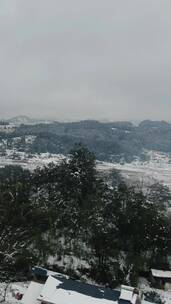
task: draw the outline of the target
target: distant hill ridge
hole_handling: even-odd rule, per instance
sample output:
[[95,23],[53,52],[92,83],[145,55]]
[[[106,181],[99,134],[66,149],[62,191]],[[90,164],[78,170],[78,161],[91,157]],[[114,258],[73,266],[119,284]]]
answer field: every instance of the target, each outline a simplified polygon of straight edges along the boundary
[[27,123],[25,124],[30,123],[33,121],[33,120],[27,116],[23,115],[19,116],[17,116],[9,119],[7,120],[8,122],[16,124],[17,123],[18,124],[22,124],[23,122],[23,124]]
[[[93,151],[96,155],[97,159],[105,161],[116,162],[130,162],[138,157],[143,160],[145,160],[146,154],[143,150],[154,150],[164,152],[171,153],[171,124],[164,121],[157,121],[145,120],[140,123],[137,126],[131,122],[127,121],[109,122],[102,122],[95,120],[86,120],[74,122],[42,121],[32,119],[26,116],[17,116],[7,121],[16,125],[15,131],[11,134],[0,134],[1,139],[8,139],[8,147],[13,147],[11,143],[13,138],[17,138],[21,137],[21,143],[18,143],[14,146],[21,151],[26,151],[32,153],[47,153],[45,152],[67,155],[75,143],[81,143],[87,146],[89,150]],[[34,137],[34,140],[29,143],[24,138],[29,135]]]
[[[42,119],[30,118],[29,116],[25,115],[20,115],[7,119],[3,119],[3,121],[7,121],[11,123],[18,123],[22,124],[33,123],[40,123],[47,122],[63,124],[74,124],[78,125],[79,124],[88,125],[92,125],[105,124],[112,127],[112,126],[118,128],[128,128],[135,127],[135,125],[133,122],[129,121],[104,121],[88,119],[84,120],[72,121],[60,121],[53,119]],[[136,124],[136,127],[160,127],[171,126],[171,123],[167,122],[163,120],[159,121],[148,120],[144,120]]]
[[[96,154],[97,159],[108,161],[125,161],[129,162],[138,157],[144,158],[144,149],[162,151],[171,153],[171,124],[163,121],[152,121],[148,120],[142,121],[137,127],[131,122],[126,121],[110,122],[102,122],[94,120],[87,120],[75,122],[53,122],[35,121],[25,116],[20,116],[10,120],[17,125],[15,132],[10,136],[17,137],[21,137],[31,135],[35,137],[34,141],[27,149],[32,153],[41,153],[46,152],[53,153],[68,154],[75,143],[81,143],[85,145]],[[27,148],[23,143],[22,143],[19,150]]]
[[44,123],[51,122],[48,120],[38,119],[34,119],[29,117],[25,115],[21,115],[19,116],[13,117],[9,119],[6,120],[7,122],[18,125],[24,124],[28,125],[26,124],[31,124]]

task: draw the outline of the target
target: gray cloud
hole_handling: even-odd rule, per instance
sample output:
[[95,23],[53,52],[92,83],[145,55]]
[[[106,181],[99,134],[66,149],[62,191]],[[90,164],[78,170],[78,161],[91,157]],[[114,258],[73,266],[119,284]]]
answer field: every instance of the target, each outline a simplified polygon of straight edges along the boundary
[[25,114],[35,117],[43,117],[61,119],[82,119],[89,118],[118,120],[123,119],[143,119],[147,118],[171,120],[170,114],[171,98],[171,62],[170,58],[171,48],[170,30],[171,26],[171,0],[92,0],[31,0],[27,1],[19,0],[1,0],[0,5],[0,80],[1,86],[0,95],[1,117]]

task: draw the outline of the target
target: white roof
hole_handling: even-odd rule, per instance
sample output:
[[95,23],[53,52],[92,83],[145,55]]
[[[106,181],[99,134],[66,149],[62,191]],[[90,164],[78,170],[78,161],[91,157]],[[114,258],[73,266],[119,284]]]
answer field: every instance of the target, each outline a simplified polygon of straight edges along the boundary
[[23,297],[22,302],[24,304],[35,304],[40,303],[37,300],[38,296],[39,296],[44,285],[36,282],[31,282]]
[[62,282],[57,279],[51,276],[49,276],[38,298],[39,301],[47,303],[56,304],[84,304],[113,304],[116,302],[102,298],[99,298],[93,297],[85,293],[83,293],[73,290],[68,289],[60,288],[61,283]]
[[134,287],[127,286],[123,285],[121,285],[121,293],[119,298],[122,300],[124,300],[132,302],[133,298],[133,295]]
[[171,271],[167,271],[161,270],[151,269],[152,274],[154,277],[163,278],[171,278]]

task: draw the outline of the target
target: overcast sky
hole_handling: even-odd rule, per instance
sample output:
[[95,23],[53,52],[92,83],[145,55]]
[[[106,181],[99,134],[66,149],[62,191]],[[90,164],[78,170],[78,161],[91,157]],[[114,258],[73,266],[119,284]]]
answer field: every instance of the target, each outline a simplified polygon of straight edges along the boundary
[[24,114],[32,117],[64,120],[93,119],[123,120],[160,119],[171,120],[171,0],[0,0],[0,117],[7,117]]

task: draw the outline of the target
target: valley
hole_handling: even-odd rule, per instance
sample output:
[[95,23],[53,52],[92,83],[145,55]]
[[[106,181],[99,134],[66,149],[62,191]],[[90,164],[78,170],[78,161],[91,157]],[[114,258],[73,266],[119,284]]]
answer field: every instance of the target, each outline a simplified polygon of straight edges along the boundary
[[[163,184],[171,189],[171,154],[155,151],[149,151],[145,150],[144,154],[148,160],[144,161],[137,157],[138,158],[129,163],[125,162],[109,162],[97,161],[97,167],[98,171],[105,172],[109,172],[113,170],[118,170],[123,177],[126,182],[130,185],[139,185],[145,187],[157,182]],[[22,151],[17,151],[17,149],[6,149],[4,155],[0,155],[0,167],[4,167],[10,165],[15,165],[20,166],[31,171],[35,170],[38,167],[42,167],[47,165],[51,163],[57,164],[67,157],[61,154],[45,153],[30,153]]]
[[135,185],[139,184],[144,187],[156,182],[162,183],[171,189],[171,124],[163,121],[144,121],[136,125],[130,122],[107,122],[105,123],[91,120],[75,122],[37,121],[24,116],[21,116],[2,122],[0,130],[0,168],[9,165],[20,165],[24,168],[32,171],[37,167],[42,167],[52,162],[56,164],[68,156],[75,144],[81,143],[96,155],[98,170],[106,172],[115,169],[119,171],[129,185]]

